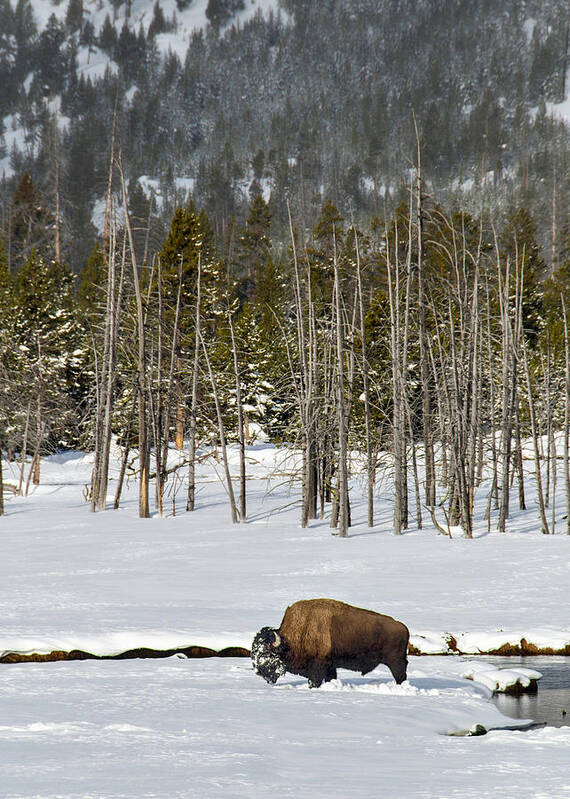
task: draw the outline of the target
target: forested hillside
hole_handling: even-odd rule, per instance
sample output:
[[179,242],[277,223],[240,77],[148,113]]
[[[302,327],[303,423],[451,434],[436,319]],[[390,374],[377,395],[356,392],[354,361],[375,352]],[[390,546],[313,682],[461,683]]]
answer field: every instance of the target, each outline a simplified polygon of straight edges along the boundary
[[410,516],[472,535],[474,495],[487,478],[487,520],[504,530],[514,500],[523,508],[525,475],[535,475],[541,529],[554,532],[562,492],[570,506],[568,465],[570,249],[567,90],[568,15],[564,2],[387,2],[355,1],[257,3],[221,2],[71,0],[59,3],[0,0],[0,84],[4,140],[0,250],[0,442],[8,457],[22,460],[19,492],[40,479],[40,455],[60,447],[82,447],[96,452],[89,497],[93,510],[105,508],[111,441],[123,447],[124,465],[140,482],[140,515],[151,513],[150,474],[159,511],[168,485],[168,446],[187,448],[188,511],[195,503],[194,466],[199,453],[214,446],[222,461],[234,519],[246,518],[244,461],[235,499],[224,450],[229,440],[243,447],[255,431],[303,450],[303,523],[326,513],[344,534],[350,525],[349,473],[363,463],[372,525],[377,481],[382,474],[393,480],[395,531],[406,530]]
[[564,118],[568,57],[568,9],[565,0],[489,0],[409,2],[362,0],[231,2],[227,0],[0,0],[0,171],[5,171],[0,194],[4,222],[19,179],[26,170],[52,206],[58,193],[65,259],[77,272],[83,267],[101,221],[100,202],[104,195],[114,116],[132,193],[138,179],[148,199],[154,189],[155,209],[165,229],[176,206],[186,200],[188,189],[197,205],[205,208],[220,240],[235,218],[243,223],[249,201],[260,189],[272,203],[275,224],[286,226],[285,199],[305,227],[311,227],[325,198],[359,220],[383,214],[406,195],[402,187],[414,152],[413,110],[422,137],[425,178],[440,202],[460,203],[477,212],[484,205],[501,211],[522,204],[531,210],[550,261],[553,196],[558,223],[568,203],[568,110]]

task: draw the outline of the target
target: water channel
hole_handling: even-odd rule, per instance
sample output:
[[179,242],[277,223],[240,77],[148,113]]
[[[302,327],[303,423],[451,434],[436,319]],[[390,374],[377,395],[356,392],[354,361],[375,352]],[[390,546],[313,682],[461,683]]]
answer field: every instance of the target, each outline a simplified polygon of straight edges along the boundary
[[484,657],[480,658],[498,668],[509,668],[524,667],[537,670],[543,675],[538,684],[538,692],[513,696],[497,693],[492,699],[503,714],[512,718],[532,719],[537,722],[546,722],[550,727],[570,726],[570,657],[549,656],[525,657]]

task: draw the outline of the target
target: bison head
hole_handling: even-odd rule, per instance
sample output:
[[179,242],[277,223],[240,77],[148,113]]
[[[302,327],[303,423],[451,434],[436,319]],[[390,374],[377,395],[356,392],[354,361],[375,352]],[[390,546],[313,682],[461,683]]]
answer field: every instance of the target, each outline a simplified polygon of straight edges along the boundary
[[287,670],[282,658],[282,653],[283,649],[281,639],[276,629],[265,627],[258,632],[253,641],[251,649],[251,655],[254,671],[271,684],[276,683],[279,677],[286,673]]

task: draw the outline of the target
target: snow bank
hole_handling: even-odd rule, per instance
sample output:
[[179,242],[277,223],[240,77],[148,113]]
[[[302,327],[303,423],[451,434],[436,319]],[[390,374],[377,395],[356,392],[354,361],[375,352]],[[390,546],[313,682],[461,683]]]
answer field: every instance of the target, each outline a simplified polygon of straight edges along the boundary
[[505,669],[498,669],[489,664],[477,661],[466,663],[466,667],[462,668],[461,676],[466,679],[473,680],[484,685],[494,692],[505,693],[511,693],[534,688],[542,677],[541,673],[536,670],[520,667]]

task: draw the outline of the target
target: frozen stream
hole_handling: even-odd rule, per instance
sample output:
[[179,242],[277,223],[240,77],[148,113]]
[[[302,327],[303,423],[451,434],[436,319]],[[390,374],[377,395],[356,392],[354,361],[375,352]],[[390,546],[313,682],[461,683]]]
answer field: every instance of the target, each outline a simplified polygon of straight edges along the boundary
[[485,656],[484,660],[499,668],[510,668],[518,666],[535,669],[543,674],[537,693],[525,694],[517,697],[498,693],[494,698],[494,702],[503,714],[513,718],[533,719],[538,722],[547,722],[548,725],[557,727],[570,726],[570,657],[517,657],[497,658]]

